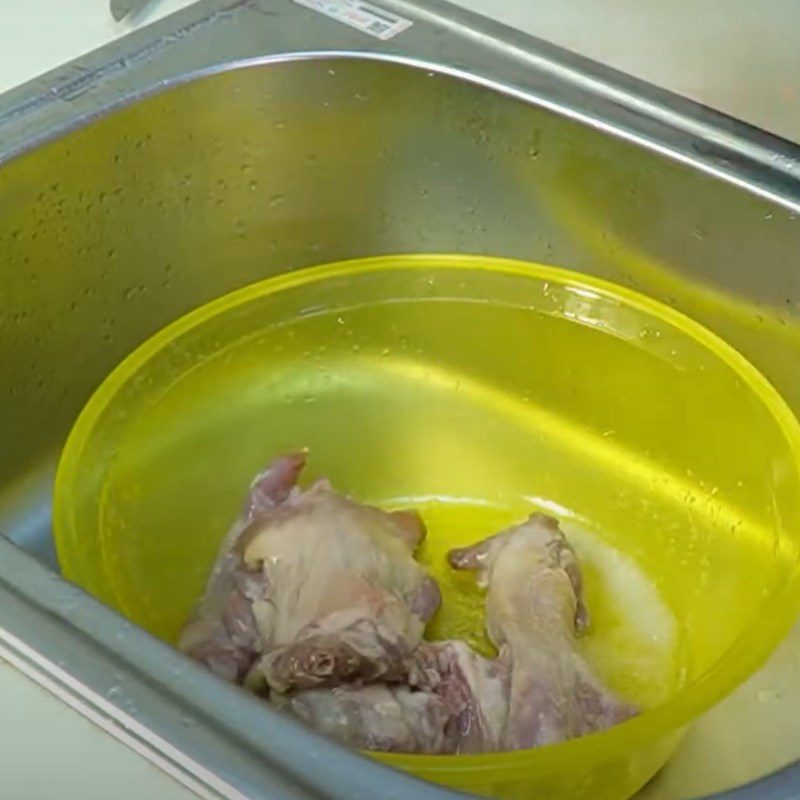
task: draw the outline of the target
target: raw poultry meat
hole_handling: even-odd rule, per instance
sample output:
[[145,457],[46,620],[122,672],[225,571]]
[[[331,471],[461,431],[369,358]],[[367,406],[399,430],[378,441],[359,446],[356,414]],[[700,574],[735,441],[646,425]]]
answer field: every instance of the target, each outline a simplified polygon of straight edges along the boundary
[[244,683],[257,693],[280,692],[356,681],[401,680],[407,671],[409,659],[440,602],[439,587],[412,555],[426,533],[420,517],[413,511],[387,512],[356,502],[334,491],[328,481],[320,480],[304,491],[295,485],[306,460],[303,453],[279,457],[252,483],[243,513],[223,543],[204,596],[180,638],[180,647],[227,680]]
[[422,643],[413,654],[406,682],[393,684],[350,685],[296,692],[274,703],[288,710],[318,730],[354,747],[391,752],[439,754],[476,753],[497,750],[507,712],[507,669],[503,663],[482,657],[461,641]]
[[302,454],[293,454],[277,459],[252,482],[239,518],[222,541],[204,593],[179,638],[179,648],[208,667],[221,678],[237,684],[241,681],[257,658],[260,650],[260,639],[253,608],[254,603],[263,603],[267,593],[263,572],[246,568],[238,542],[255,521],[288,500],[306,460]]
[[465,754],[495,751],[501,748],[502,736],[508,714],[509,671],[506,664],[499,660],[486,658],[475,652],[462,640],[422,643],[415,653],[408,679],[409,684],[424,692],[432,693],[441,700],[448,716],[446,724],[448,751],[439,751]]
[[451,550],[447,557],[452,568],[477,571],[478,583],[486,589],[486,627],[499,655],[491,660],[475,652],[463,641],[423,642],[424,628],[442,602],[437,583],[413,557],[426,528],[414,511],[386,512],[336,493],[327,481],[319,480],[303,491],[296,485],[306,457],[299,452],[278,458],[252,482],[242,514],[223,542],[205,592],[181,636],[180,647],[226,680],[240,684],[327,734],[354,747],[392,752],[466,754],[541,746],[607,728],[637,712],[605,687],[576,650],[576,636],[588,627],[580,567],[575,553],[554,519],[540,514],[472,546]]
[[360,686],[349,685],[303,691],[278,699],[276,705],[287,710],[317,730],[353,747],[376,751],[430,754],[455,753],[458,742],[456,734],[451,724],[452,715],[444,700],[433,692],[412,690],[408,685],[369,684]]
[[487,630],[509,672],[508,714],[500,741],[500,749],[509,750],[546,745],[603,729],[623,721],[637,712],[605,688],[575,648],[575,635],[588,627],[588,615],[583,599],[581,573],[576,555],[553,518],[535,513],[525,522],[469,547],[451,550],[448,561],[454,568],[477,570],[479,583],[487,588],[486,607]]

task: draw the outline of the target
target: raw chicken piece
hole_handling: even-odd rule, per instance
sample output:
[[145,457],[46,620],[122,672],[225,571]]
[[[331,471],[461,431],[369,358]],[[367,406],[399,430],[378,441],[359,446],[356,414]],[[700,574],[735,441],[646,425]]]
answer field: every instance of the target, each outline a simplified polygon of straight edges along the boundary
[[426,530],[415,512],[386,512],[353,501],[335,492],[327,481],[318,481],[304,492],[295,486],[306,459],[302,453],[277,458],[252,484],[242,514],[224,540],[204,595],[181,636],[180,647],[228,681],[242,683],[329,735],[359,748],[409,753],[476,753],[539,746],[609,727],[637,713],[606,689],[575,650],[575,636],[589,625],[577,558],[553,519],[539,515],[471,547],[451,551],[448,558],[454,568],[478,570],[478,581],[487,588],[487,629],[500,654],[496,660],[483,658],[462,641],[422,642],[423,629],[441,603],[438,585],[412,557]]
[[253,482],[242,517],[226,537],[203,599],[181,638],[180,646],[220,675],[260,693],[334,685],[353,681],[402,680],[408,668],[408,660],[440,603],[439,587],[412,555],[426,531],[421,520],[413,511],[387,512],[355,502],[335,492],[327,481],[318,481],[305,491],[294,486],[306,459],[302,453],[279,458]]
[[628,718],[637,712],[604,687],[575,649],[575,635],[588,626],[588,615],[583,602],[581,573],[575,554],[554,519],[535,513],[525,522],[472,546],[451,551],[448,559],[454,568],[477,570],[479,583],[488,587],[486,602],[487,630],[510,674],[507,720],[500,741],[500,749],[509,750],[545,745],[607,728]]
[[408,677],[408,684],[349,686],[301,691],[273,700],[277,706],[287,709],[319,731],[357,748],[392,752],[440,754],[473,753],[497,750],[507,711],[507,670],[502,663],[486,659],[472,651],[466,643],[458,641],[421,644],[414,653]]
[[452,724],[453,715],[442,698],[429,691],[416,691],[404,685],[394,686],[372,684],[363,686],[348,686],[307,690],[281,697],[275,705],[285,708],[320,732],[329,735],[345,744],[362,749],[392,752],[437,754],[456,752],[457,741]]
[[469,754],[499,750],[508,713],[509,672],[506,664],[501,661],[487,659],[475,652],[463,641],[455,640],[421,644],[415,653],[408,682],[440,698],[448,714],[447,741],[453,747],[445,752]]
[[298,453],[279,458],[253,481],[240,516],[222,542],[203,595],[179,638],[179,648],[210,668],[218,676],[230,682],[240,683],[258,657],[261,644],[252,607],[255,602],[263,602],[267,592],[263,571],[249,569],[244,565],[237,543],[253,523],[289,498],[305,462],[305,455]]

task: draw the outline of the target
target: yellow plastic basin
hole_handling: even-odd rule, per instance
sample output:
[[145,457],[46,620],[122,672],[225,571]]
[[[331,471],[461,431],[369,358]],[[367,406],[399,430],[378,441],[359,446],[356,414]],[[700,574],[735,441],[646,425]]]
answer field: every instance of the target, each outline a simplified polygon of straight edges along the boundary
[[431,629],[434,636],[463,636],[484,650],[481,598],[469,576],[453,576],[444,564],[445,549],[477,539],[539,507],[562,518],[584,562],[594,627],[580,646],[610,684],[647,709],[640,717],[607,732],[534,751],[456,757],[376,756],[392,765],[463,790],[522,800],[600,800],[628,797],[664,764],[684,727],[757,668],[787,630],[797,611],[800,549],[800,432],[795,418],[763,377],[724,342],[677,312],[627,290],[558,269],[491,258],[417,255],[344,262],[292,273],[245,288],[197,310],[157,334],[116,369],[87,404],[66,445],[56,481],[55,520],[58,554],[66,575],[156,635],[172,642],[201,589],[221,537],[237,514],[248,480],[275,454],[300,446],[311,449],[309,476],[329,475],[337,487],[369,502],[421,507],[431,530],[423,556],[443,583],[445,606]]

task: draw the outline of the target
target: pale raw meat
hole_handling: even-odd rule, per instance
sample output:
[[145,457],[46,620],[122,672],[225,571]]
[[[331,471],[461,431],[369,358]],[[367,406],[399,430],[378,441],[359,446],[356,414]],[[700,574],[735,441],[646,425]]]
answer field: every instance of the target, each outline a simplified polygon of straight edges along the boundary
[[391,752],[440,754],[477,753],[498,749],[507,711],[507,670],[503,664],[481,657],[462,641],[422,643],[414,653],[406,684],[388,685],[346,686],[297,692],[277,702],[316,729],[354,747]]
[[464,641],[455,640],[421,644],[416,651],[408,682],[440,698],[448,714],[448,742],[453,743],[451,752],[467,754],[499,750],[508,713],[509,669],[502,661],[488,659],[475,652]]
[[448,559],[454,568],[477,570],[480,584],[487,587],[486,608],[487,632],[499,651],[499,659],[509,670],[508,714],[500,741],[500,749],[509,750],[547,745],[607,728],[628,718],[637,712],[604,687],[575,649],[575,636],[588,625],[588,616],[583,602],[581,572],[574,552],[553,518],[535,513],[525,522],[472,546],[451,551]]
[[318,481],[305,491],[295,485],[305,460],[303,453],[279,458],[253,482],[242,517],[226,537],[204,595],[182,637],[179,646],[229,681],[243,682],[256,693],[281,692],[356,681],[401,680],[407,671],[409,659],[440,602],[438,586],[412,555],[426,533],[420,518],[413,511],[386,512],[354,501],[334,491],[327,481]]
[[346,686],[302,691],[280,699],[276,705],[285,708],[317,730],[355,748],[391,752],[438,754],[456,752],[457,740],[451,723],[452,715],[441,698],[432,692],[413,690],[406,685],[391,686],[380,683],[362,686]]
[[540,514],[472,546],[451,551],[448,558],[453,568],[475,570],[486,593],[486,628],[500,655],[493,659],[482,657],[462,641],[423,642],[424,628],[442,602],[437,584],[413,556],[426,531],[415,511],[386,512],[342,496],[322,479],[303,491],[296,485],[306,457],[299,452],[278,458],[252,482],[242,514],[223,542],[204,594],[180,639],[181,648],[225,679],[243,685],[327,734],[354,747],[392,752],[466,754],[542,746],[607,728],[637,713],[605,687],[576,650],[576,638],[588,625],[578,560],[555,520]]
[[238,543],[242,536],[256,520],[288,500],[305,462],[305,456],[299,453],[278,458],[253,481],[240,516],[222,542],[203,595],[179,638],[179,648],[210,668],[218,676],[230,682],[240,683],[259,655],[261,642],[252,608],[253,603],[262,602],[267,593],[263,570],[249,569],[244,565]]

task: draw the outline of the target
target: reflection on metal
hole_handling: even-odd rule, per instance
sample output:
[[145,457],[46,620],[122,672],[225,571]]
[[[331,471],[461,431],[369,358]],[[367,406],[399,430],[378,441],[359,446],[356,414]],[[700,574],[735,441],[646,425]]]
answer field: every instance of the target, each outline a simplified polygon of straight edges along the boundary
[[146,6],[150,4],[151,0],[110,0],[109,10],[115,21],[120,21],[126,17],[140,13]]
[[[25,551],[0,537],[0,647],[5,657],[206,796],[293,798],[371,797],[370,788],[381,780],[385,798],[449,797],[325,742],[227,688],[54,575],[49,505],[53,464],[71,422],[95,386],[120,358],[165,323],[214,296],[274,273],[347,257],[414,251],[478,252],[560,264],[637,288],[697,318],[748,356],[800,412],[800,337],[800,148],[437,0],[382,0],[380,6],[414,24],[385,43],[287,0],[206,0],[0,97],[0,407],[4,445],[0,453],[0,528]],[[757,777],[800,756],[798,724],[763,699],[768,691],[790,709],[800,698],[799,641],[795,633],[764,671],[696,726],[675,758],[643,796],[654,799],[697,796]],[[794,768],[768,785],[744,789],[735,798],[794,798],[800,789]],[[294,757],[313,748],[319,770],[310,775]]]

